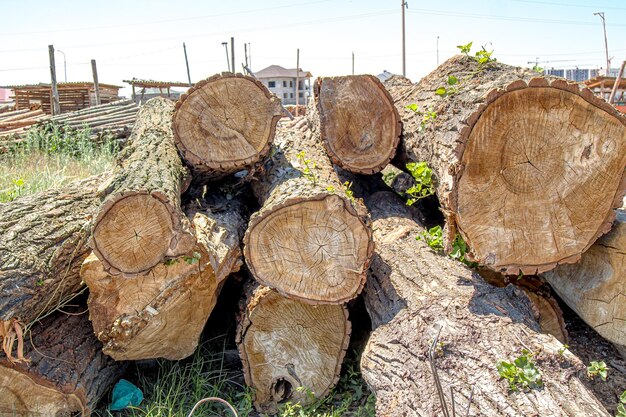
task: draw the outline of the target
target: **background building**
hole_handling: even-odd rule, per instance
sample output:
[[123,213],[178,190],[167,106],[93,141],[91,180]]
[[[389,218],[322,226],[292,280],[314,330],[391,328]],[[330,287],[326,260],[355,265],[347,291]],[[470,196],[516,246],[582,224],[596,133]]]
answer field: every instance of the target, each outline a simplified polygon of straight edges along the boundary
[[272,65],[262,70],[254,73],[254,76],[260,81],[273,93],[282,100],[283,105],[292,105],[296,104],[296,83],[297,75],[299,78],[299,85],[297,89],[297,94],[299,95],[298,104],[303,105],[307,104],[311,94],[310,80],[313,75],[307,71],[292,69],[287,69],[277,65]]

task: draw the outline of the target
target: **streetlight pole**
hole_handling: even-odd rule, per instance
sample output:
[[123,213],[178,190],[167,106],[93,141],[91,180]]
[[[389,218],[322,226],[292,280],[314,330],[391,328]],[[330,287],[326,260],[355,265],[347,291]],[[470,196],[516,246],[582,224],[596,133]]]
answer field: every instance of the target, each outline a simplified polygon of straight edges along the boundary
[[405,36],[405,7],[409,7],[408,6],[405,0],[401,0],[402,16],[402,72],[403,76],[406,76],[406,50],[405,45],[406,47]]
[[67,83],[67,73],[66,60],[66,56],[64,52],[60,50],[57,49],[57,52],[60,52],[64,57],[64,73],[65,83]]
[[606,76],[609,76],[610,64],[608,49],[608,43],[607,39],[606,28],[604,12],[595,12],[594,15],[598,15],[602,20],[603,25],[604,37],[605,44],[606,62]]
[[222,44],[225,48],[228,71],[231,72],[230,65],[230,63],[228,51],[228,42],[222,42]]

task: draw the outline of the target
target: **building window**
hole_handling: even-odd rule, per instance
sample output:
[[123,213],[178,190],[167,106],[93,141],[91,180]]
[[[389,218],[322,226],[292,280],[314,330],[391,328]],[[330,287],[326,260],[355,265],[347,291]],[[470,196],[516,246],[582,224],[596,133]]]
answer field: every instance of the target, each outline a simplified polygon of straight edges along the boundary
[[299,97],[301,98],[305,97],[304,96],[302,92],[299,92]]
[[268,83],[268,87],[271,88],[275,88],[276,86],[276,82],[274,81],[269,81]]
[[287,87],[287,82],[285,81],[283,81],[283,87]]
[[289,81],[289,87],[293,87],[293,81]]
[[288,94],[287,93],[283,93],[283,98],[287,99],[286,98],[288,97]]
[[293,93],[290,93],[290,98],[293,98],[294,97]]

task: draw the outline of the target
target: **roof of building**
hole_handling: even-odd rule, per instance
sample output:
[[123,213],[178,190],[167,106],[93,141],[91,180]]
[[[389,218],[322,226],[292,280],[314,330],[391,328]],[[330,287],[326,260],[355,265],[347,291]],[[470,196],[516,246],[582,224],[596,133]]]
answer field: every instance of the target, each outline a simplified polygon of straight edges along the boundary
[[260,79],[267,78],[278,78],[282,77],[289,78],[296,78],[297,76],[301,78],[308,78],[313,77],[311,73],[307,71],[303,71],[300,67],[299,72],[295,68],[291,69],[287,69],[278,65],[272,65],[260,71],[254,73],[255,77]]
[[[0,86],[1,87],[10,89],[15,90],[43,90],[51,88],[51,83],[38,83],[36,84],[12,85],[4,86]],[[61,89],[84,88],[89,87],[93,87],[95,83],[91,82],[80,81],[78,82],[61,82],[57,83],[57,88]],[[123,87],[111,84],[99,83],[99,87],[110,88],[114,88],[119,89]]]
[[[591,89],[600,87],[604,84],[604,88],[612,88],[614,85],[617,77],[598,76],[591,79],[585,81],[586,86]],[[622,78],[619,83],[618,88],[622,89],[626,89],[626,78]]]
[[134,78],[131,80],[122,80],[126,83],[140,87],[151,88],[157,88],[162,87],[160,88],[175,87],[188,87],[191,85],[187,82],[182,82],[174,81],[176,82],[168,81],[160,81],[148,79],[140,79]]

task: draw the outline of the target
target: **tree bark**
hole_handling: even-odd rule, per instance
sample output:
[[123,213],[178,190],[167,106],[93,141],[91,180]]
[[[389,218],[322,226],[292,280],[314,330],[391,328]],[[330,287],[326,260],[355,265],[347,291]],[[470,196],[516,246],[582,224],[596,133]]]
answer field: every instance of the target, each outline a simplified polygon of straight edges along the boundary
[[101,345],[94,336],[86,314],[76,315],[59,314],[46,318],[31,329],[31,336],[26,343],[26,361],[15,363],[4,358],[0,358],[0,415],[13,416],[52,416],[89,415],[95,405],[124,372],[126,364],[122,362],[115,362],[101,352]]
[[562,265],[542,275],[564,302],[578,314],[583,320],[603,337],[616,345],[622,352],[626,347],[626,212],[620,210],[614,228],[606,235],[600,238],[588,251],[584,253],[579,263],[574,265]]
[[254,192],[263,208],[252,216],[244,238],[244,256],[249,269],[258,282],[277,290],[281,295],[311,303],[342,303],[356,297],[363,287],[367,268],[373,251],[371,232],[363,212],[347,194],[323,149],[319,136],[319,120],[310,106],[308,114],[311,119],[300,119],[291,127],[280,127],[275,138],[276,148],[264,167],[265,173],[253,185]]
[[165,98],[154,98],[141,108],[131,135],[129,147],[125,149],[121,162],[116,168],[108,188],[108,196],[99,208],[94,224],[90,245],[108,273],[129,278],[146,273],[160,262],[168,258],[173,258],[190,252],[196,242],[189,228],[189,222],[181,209],[180,194],[184,190],[188,174],[177,153],[171,126],[174,104]]
[[10,203],[0,204],[0,327],[16,320],[27,326],[39,317],[61,305],[67,298],[80,290],[82,286],[79,274],[80,265],[90,251],[87,243],[90,231],[90,224],[100,201],[97,190],[108,174],[104,174],[79,181],[71,183],[64,187],[18,198]]
[[[361,362],[363,377],[376,394],[378,414],[389,416],[435,416],[443,413],[428,355],[429,348],[438,335],[439,341],[433,363],[440,380],[448,411],[453,407],[449,392],[453,391],[457,415],[464,415],[469,403],[469,416],[609,416],[604,408],[583,385],[585,365],[570,352],[558,354],[563,345],[550,335],[543,334],[533,315],[531,304],[523,291],[512,286],[497,288],[485,283],[480,276],[458,262],[434,252],[416,236],[425,230],[414,220],[413,213],[391,192],[380,192],[367,197],[366,204],[372,215],[377,254],[372,261],[364,298],[374,329],[364,351]],[[500,378],[496,369],[497,362],[503,360],[512,362],[524,349],[534,352],[533,359],[542,375],[543,388],[510,393],[508,383]]]
[[377,77],[369,75],[318,78],[315,84],[315,96],[321,123],[321,136],[328,155],[333,162],[349,172],[368,174],[380,172],[394,157],[399,142],[401,131],[400,118],[390,95]]
[[314,393],[316,398],[323,398],[338,381],[342,362],[348,345],[351,329],[346,306],[329,304],[316,306],[283,297],[268,287],[257,286],[255,290],[249,289],[245,311],[239,324],[237,340],[246,382],[254,391],[254,406],[259,413],[273,414],[277,412],[278,404],[286,401],[299,402],[303,405],[310,403],[311,399],[307,392],[296,389],[300,386]]
[[[403,123],[403,145],[400,153],[400,161],[426,161],[433,170],[437,184],[436,191],[447,221],[449,243],[454,237],[456,228],[471,248],[476,259],[495,270],[516,275],[520,272],[529,275],[550,270],[558,264],[576,262],[598,237],[607,232],[614,217],[613,208],[620,207],[626,187],[626,117],[587,89],[561,79],[538,76],[531,71],[496,63],[481,67],[470,57],[457,56],[452,58],[416,84],[395,76],[385,84],[400,113]],[[441,97],[435,93],[440,88],[447,88],[447,96]],[[448,83],[449,77],[457,77],[458,83],[452,86]],[[406,107],[417,104],[418,115]]]
[[250,168],[268,154],[274,135],[276,125],[283,113],[279,100],[269,92],[265,86],[253,77],[230,73],[223,73],[199,82],[182,95],[177,103],[173,123],[177,146],[186,162],[193,168],[194,176],[217,177]]
[[103,351],[116,360],[134,360],[156,358],[179,360],[194,353],[206,322],[214,307],[224,281],[230,273],[238,271],[241,265],[241,238],[245,229],[242,203],[237,200],[229,200],[217,194],[211,194],[204,202],[194,201],[186,210],[194,228],[197,238],[196,246],[190,253],[172,260],[160,263],[146,274],[131,279],[119,276],[112,276],[105,271],[101,262],[93,255],[87,258],[80,273],[90,291],[88,305],[95,334],[104,344]]

